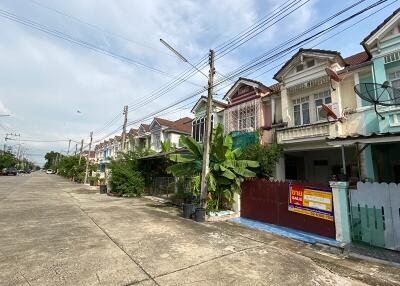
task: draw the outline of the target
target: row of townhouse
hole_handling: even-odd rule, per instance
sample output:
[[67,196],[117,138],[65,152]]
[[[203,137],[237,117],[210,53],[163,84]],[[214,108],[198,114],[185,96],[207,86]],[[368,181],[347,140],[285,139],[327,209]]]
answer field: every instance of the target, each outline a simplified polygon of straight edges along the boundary
[[[314,49],[299,49],[274,75],[275,84],[267,85],[253,79],[239,78],[226,93],[222,101],[212,100],[212,125],[223,123],[226,134],[231,134],[237,147],[250,142],[242,139],[255,138],[260,134],[263,144],[278,143],[284,147],[284,153],[276,167],[274,176],[283,182],[255,180],[244,186],[244,193],[255,192],[255,196],[249,195],[241,197],[248,201],[240,206],[241,200],[237,199],[234,208],[246,217],[335,238],[340,242],[359,241],[363,243],[400,251],[400,183],[400,170],[400,8],[366,36],[362,43],[363,51],[345,58],[337,51]],[[204,136],[207,99],[201,96],[191,111],[195,118],[184,118],[174,121],[156,118],[149,124],[141,124],[138,129],[131,129],[126,135],[125,148],[131,150],[138,148],[151,148],[156,151],[161,151],[161,142],[169,139],[179,147],[179,136],[190,134],[197,142],[202,142]],[[308,198],[317,214],[330,214],[333,221],[314,216],[282,209],[282,196],[278,195],[290,187],[291,181],[300,181],[312,189],[332,193],[332,200],[328,196],[310,195],[313,199]],[[117,136],[96,146],[96,157],[100,163],[122,151],[122,137]],[[357,93],[385,98],[387,106],[376,106],[360,97]],[[335,176],[339,181],[332,180]]]
[[[284,64],[274,76],[277,83],[269,86],[253,79],[239,78],[226,93],[222,101],[213,100],[212,113],[212,124],[223,123],[226,132],[235,136],[261,130],[263,143],[278,143],[283,145],[284,153],[276,169],[275,178],[283,180],[294,180],[326,183],[334,177],[338,177],[345,173],[349,177],[374,181],[400,182],[400,106],[378,107],[380,113],[384,115],[384,119],[377,116],[372,104],[363,100],[355,93],[355,86],[367,83],[376,83],[381,84],[388,81],[392,87],[400,88],[400,13],[398,9],[361,42],[364,51],[345,58],[337,51],[313,49],[301,49]],[[207,101],[206,97],[201,97],[190,111],[195,115],[193,119],[187,117],[174,121],[156,118],[149,124],[141,124],[138,129],[131,129],[126,136],[125,149],[130,150],[143,147],[151,148],[157,152],[161,151],[161,142],[169,139],[179,147],[179,135],[190,135],[199,142],[203,141]],[[96,158],[99,163],[114,156],[122,150],[122,136],[117,136],[96,146]],[[338,73],[340,81],[334,81],[327,75],[326,67]],[[329,118],[324,110],[324,105],[329,107],[337,118]]]
[[[398,9],[363,40],[361,44],[365,51],[344,58],[338,51],[311,49],[301,49],[284,64],[274,76],[277,83],[272,85],[265,85],[261,82],[245,78],[239,78],[228,91],[224,98],[227,102],[213,101],[213,123],[223,122],[226,133],[262,131],[262,142],[267,143],[278,143],[284,146],[284,154],[277,167],[275,175],[277,179],[327,183],[334,177],[339,177],[345,173],[349,178],[400,183],[400,105],[400,96],[398,89],[400,85],[400,13]],[[392,106],[377,106],[384,118],[378,117],[371,103],[361,99],[355,92],[355,87],[361,85],[362,93],[372,83],[382,84],[387,81],[394,89],[389,91],[395,99]],[[206,99],[201,97],[192,110],[195,116],[192,123],[192,137],[201,142],[204,131]],[[333,81],[326,72],[326,68],[335,71],[341,79],[337,82]],[[329,107],[337,118],[328,118],[324,105]]]
[[125,135],[125,141],[123,145],[123,136],[118,135],[103,142],[95,146],[95,154],[96,162],[101,166],[108,162],[111,159],[115,158],[120,152],[124,152],[149,148],[157,152],[161,152],[161,142],[168,140],[173,144],[178,147],[180,146],[179,139],[181,135],[191,135],[191,125],[192,119],[188,117],[181,118],[177,120],[173,121],[157,117],[155,117],[150,124],[141,124],[138,129],[132,128]]

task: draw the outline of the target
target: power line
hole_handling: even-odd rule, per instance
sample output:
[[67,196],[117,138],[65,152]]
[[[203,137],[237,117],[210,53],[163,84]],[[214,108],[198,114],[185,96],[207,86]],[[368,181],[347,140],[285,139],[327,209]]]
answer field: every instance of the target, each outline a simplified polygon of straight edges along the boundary
[[[35,29],[58,38],[62,39],[77,45],[94,51],[98,53],[106,55],[119,60],[123,62],[138,66],[167,77],[176,79],[177,77],[173,75],[167,73],[159,69],[130,58],[110,51],[97,46],[91,43],[78,39],[74,38],[70,35],[59,31],[55,29],[51,29],[43,25],[25,18],[18,17],[17,15],[5,10],[0,9],[0,16],[10,20],[24,25],[30,28]],[[197,84],[189,81],[186,82],[199,86]]]
[[[382,0],[377,2],[363,9],[340,21],[323,30],[316,33],[306,39],[300,41],[300,42],[293,45],[286,49],[287,53],[291,52],[292,49],[297,47],[301,44],[307,43],[314,39],[319,37],[328,32],[334,29],[340,25],[352,19],[381,4],[389,0]],[[266,60],[257,63],[245,68],[246,69],[240,69],[231,74],[230,78],[246,71],[249,73],[252,73],[262,68],[266,65],[267,60],[272,60],[276,61],[278,53]],[[205,91],[204,89],[184,98],[173,104],[163,108],[160,110],[152,113],[145,117],[136,120],[128,123],[129,126],[137,123],[155,115],[181,103]],[[214,85],[215,86],[219,85],[228,80],[226,79],[221,80]],[[390,5],[397,1],[397,0],[388,4]],[[256,70],[250,71],[256,67],[258,68]],[[111,134],[115,133],[117,131],[113,131]],[[258,66],[262,63],[261,67]],[[279,67],[278,65],[273,68]],[[372,13],[370,16],[376,13]],[[384,8],[388,6],[387,4]],[[249,63],[252,64],[252,62]]]
[[[204,67],[207,63],[207,55],[200,59],[198,64],[196,64],[194,68],[187,70],[177,77],[179,78],[159,88],[143,98],[140,102],[135,102],[135,106],[130,106],[130,111],[136,110],[141,107],[151,102],[165,94],[169,92],[191,77],[196,74],[196,70]],[[220,49],[226,47],[226,45],[234,43],[235,38],[241,37],[245,36],[254,31],[254,28],[259,28],[268,23],[274,17],[272,16],[281,15],[287,8],[291,8],[295,4],[299,3],[299,0],[295,0],[293,1],[288,1],[281,5],[266,16],[261,19],[252,25],[247,29],[233,37],[224,43],[220,44]],[[110,126],[110,124],[106,124],[106,128]],[[292,10],[291,13],[295,11],[296,10]],[[287,14],[285,17],[289,15]]]
[[[263,31],[264,31],[270,27],[277,23],[281,20],[287,17],[295,11],[297,10],[311,0],[307,0],[307,1],[296,7],[285,14],[286,10],[287,9],[283,9],[278,12],[280,13],[276,13],[272,16],[267,19],[269,21],[263,21],[262,25],[266,25],[267,24],[278,16],[284,14],[283,16],[273,23],[267,27],[262,30],[261,32],[256,29],[252,29],[244,36],[252,35],[252,39],[253,38]],[[160,97],[166,94],[166,93],[170,91],[168,89],[161,92],[162,93],[157,93],[144,98],[143,100],[135,105],[130,107],[130,111],[136,110],[151,102]],[[299,3],[304,0],[294,0],[296,1],[292,1],[289,5],[295,5]],[[237,48],[238,47],[235,47],[225,53],[226,54]],[[196,66],[196,70],[201,69]],[[288,6],[283,7],[288,9]],[[257,26],[258,29],[261,26]]]
[[157,49],[149,45],[146,45],[141,42],[135,41],[125,35],[124,35],[120,33],[116,33],[109,30],[103,28],[97,25],[90,23],[75,16],[44,4],[34,0],[28,0],[31,2],[36,5],[63,16],[70,19],[87,26],[104,34],[107,34],[113,37],[119,38],[128,42],[159,52],[170,56],[170,54],[160,49]]

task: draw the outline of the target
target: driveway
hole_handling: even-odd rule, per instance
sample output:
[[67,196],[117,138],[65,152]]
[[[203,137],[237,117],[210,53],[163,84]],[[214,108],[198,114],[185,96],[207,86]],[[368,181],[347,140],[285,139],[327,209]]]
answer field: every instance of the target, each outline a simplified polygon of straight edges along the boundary
[[338,252],[323,246],[311,245],[261,232],[226,222],[200,224],[179,217],[176,209],[155,203],[147,199],[126,199],[106,196],[69,182],[57,176],[37,172],[28,176],[0,177],[0,285],[368,285],[400,285],[400,268],[381,264],[346,258]]

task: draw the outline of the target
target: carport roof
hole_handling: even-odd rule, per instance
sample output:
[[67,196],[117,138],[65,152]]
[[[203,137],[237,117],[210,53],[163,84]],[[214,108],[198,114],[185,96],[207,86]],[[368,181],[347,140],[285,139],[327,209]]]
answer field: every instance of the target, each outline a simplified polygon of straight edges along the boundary
[[350,145],[358,143],[366,144],[377,143],[381,143],[400,142],[400,132],[388,132],[384,133],[371,133],[367,135],[357,134],[332,138],[327,138],[327,144],[332,146],[345,145]]

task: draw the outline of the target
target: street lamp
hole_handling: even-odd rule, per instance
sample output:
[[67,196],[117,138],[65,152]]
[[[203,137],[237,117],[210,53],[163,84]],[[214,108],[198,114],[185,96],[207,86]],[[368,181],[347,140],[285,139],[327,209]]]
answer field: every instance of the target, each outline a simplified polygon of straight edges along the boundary
[[188,64],[192,67],[197,71],[207,78],[208,81],[208,76],[200,70],[194,65],[190,62],[180,53],[176,50],[170,45],[165,41],[162,39],[160,39],[160,42],[176,55],[176,56],[184,62]]
[[162,39],[160,39],[161,43],[169,49],[183,61],[187,63],[191,66],[197,71],[206,77],[208,81],[208,85],[207,90],[208,91],[207,102],[206,116],[205,129],[203,140],[203,156],[201,178],[200,207],[196,209],[196,221],[202,222],[205,221],[205,209],[207,205],[207,193],[206,176],[209,171],[210,140],[210,136],[212,127],[211,123],[212,103],[213,84],[213,80],[215,72],[214,62],[215,58],[215,54],[214,50],[210,50],[209,57],[209,65],[210,67],[208,76],[191,63],[183,56]]

